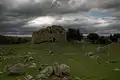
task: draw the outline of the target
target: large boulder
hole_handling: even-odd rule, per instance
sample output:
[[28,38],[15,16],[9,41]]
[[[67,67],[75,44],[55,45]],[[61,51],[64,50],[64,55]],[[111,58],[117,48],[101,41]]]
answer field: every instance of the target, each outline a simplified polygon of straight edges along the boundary
[[8,75],[21,75],[25,73],[25,68],[24,64],[18,63],[16,64],[7,66],[6,72],[7,70]]
[[53,67],[51,66],[49,66],[47,67],[41,71],[39,75],[36,76],[37,79],[45,79],[52,75],[53,71]]
[[53,72],[53,67],[51,66],[49,66],[47,67],[39,73],[44,74],[51,75]]
[[32,77],[34,76],[28,75],[25,77],[24,76],[24,80],[36,80]]
[[62,80],[69,80],[69,78],[67,77],[63,77]]
[[29,67],[30,68],[36,68],[37,66],[37,64],[36,63],[32,63]]
[[67,75],[67,77],[70,73],[70,67],[68,65],[64,64],[58,64],[56,63],[53,67],[54,71],[54,75],[61,77]]
[[63,27],[54,25],[46,28],[41,29],[38,31],[33,32],[32,37],[32,43],[36,43],[47,42],[57,42],[55,41],[62,42],[66,42],[67,40],[66,36],[66,32]]
[[59,64],[57,63],[52,66],[49,66],[42,70],[39,75],[37,75],[36,79],[46,79],[51,76],[55,76],[59,78],[65,78],[62,80],[66,80],[65,79],[67,80],[67,77],[70,75],[70,67],[68,65],[64,64]]
[[97,47],[97,52],[99,53],[103,53],[107,51],[107,48],[105,47],[99,47],[101,46]]

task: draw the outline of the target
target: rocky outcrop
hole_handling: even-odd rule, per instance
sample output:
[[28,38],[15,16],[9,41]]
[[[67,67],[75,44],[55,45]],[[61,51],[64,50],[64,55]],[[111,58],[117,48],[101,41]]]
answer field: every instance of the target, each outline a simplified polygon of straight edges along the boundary
[[54,26],[52,26],[45,28],[38,30],[40,31],[33,32],[32,37],[32,43],[36,43],[47,42],[57,42],[55,41],[61,42],[65,42],[67,40],[66,37],[66,31],[64,30],[65,29],[60,26],[52,25]]

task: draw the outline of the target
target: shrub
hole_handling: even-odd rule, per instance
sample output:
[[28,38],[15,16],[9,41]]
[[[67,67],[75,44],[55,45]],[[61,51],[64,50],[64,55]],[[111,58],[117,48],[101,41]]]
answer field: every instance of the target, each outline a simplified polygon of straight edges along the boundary
[[98,39],[99,41],[100,36],[98,34],[94,33],[90,33],[89,35],[88,33],[87,39],[91,41],[89,42],[96,43],[97,43]]
[[26,43],[31,41],[31,38],[27,37],[22,38],[24,37],[17,37],[5,36],[0,35],[0,44],[17,44]]
[[118,40],[119,37],[120,39],[120,34],[113,34],[115,35],[110,35],[110,40],[113,42],[117,42]]
[[102,36],[101,36],[98,41],[97,43],[102,44],[110,44],[111,42],[109,38]]
[[79,40],[79,42],[82,38],[83,37],[79,30],[80,29],[77,29],[69,28],[67,34],[67,39],[68,41]]

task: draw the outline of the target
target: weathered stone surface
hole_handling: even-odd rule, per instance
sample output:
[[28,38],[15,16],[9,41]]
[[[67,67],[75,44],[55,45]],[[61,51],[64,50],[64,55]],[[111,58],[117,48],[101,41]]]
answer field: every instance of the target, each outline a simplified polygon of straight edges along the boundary
[[39,73],[43,74],[50,74],[50,76],[53,72],[53,67],[51,66],[49,66],[47,67]]
[[59,77],[54,76],[53,75],[52,80],[61,80],[61,78]]
[[39,79],[45,79],[52,75],[53,71],[53,70],[52,66],[49,66],[47,67],[41,71],[39,75],[38,74],[36,78]]
[[64,64],[60,64],[60,72],[62,72],[62,75],[69,75],[70,73],[70,67],[68,65]]
[[34,76],[29,75],[25,77],[24,76],[24,80],[36,80],[32,77]]
[[105,47],[100,47],[100,45],[97,49],[98,54],[99,53],[103,53],[107,51],[107,48]]
[[30,68],[36,68],[37,66],[37,64],[36,63],[32,63],[29,67]]
[[67,77],[63,77],[62,80],[69,80],[69,78]]
[[39,31],[33,32],[32,37],[32,43],[36,43],[47,42],[57,42],[55,41],[61,42],[65,42],[67,40],[66,37],[66,31],[64,30],[65,29],[60,26],[53,25],[53,26],[41,29]]
[[54,75],[61,77],[65,75],[69,75],[70,73],[70,67],[65,64],[58,64],[56,63],[53,67],[54,71]]
[[94,52],[89,52],[84,55],[88,56],[93,56]]
[[76,76],[75,77],[74,75],[73,80],[80,80],[82,79]]
[[115,71],[120,71],[120,68],[114,68],[116,69],[112,69]]
[[23,64],[19,63],[17,64],[15,64],[11,66],[8,66],[6,72],[7,70],[8,75],[21,75],[25,73],[25,66]]
[[2,72],[0,72],[0,75],[4,73]]
[[37,80],[41,80],[49,78],[44,74],[38,74],[36,77]]
[[[68,65],[64,64],[59,64],[57,63],[52,66],[49,66],[42,70],[39,75],[37,75],[36,79],[46,79],[51,76],[51,77],[54,76],[56,78],[61,78],[60,80],[62,80],[62,79],[63,77],[64,79],[63,80],[68,80],[67,78],[70,74],[70,67]],[[54,80],[56,80],[55,78]]]

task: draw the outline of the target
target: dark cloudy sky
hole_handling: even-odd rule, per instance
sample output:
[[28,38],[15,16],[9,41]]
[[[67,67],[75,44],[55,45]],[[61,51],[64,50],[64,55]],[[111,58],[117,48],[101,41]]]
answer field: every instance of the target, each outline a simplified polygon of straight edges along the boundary
[[36,30],[44,26],[46,26],[55,24],[59,24],[65,27],[66,28],[70,27],[79,28],[84,32],[98,32],[100,33],[105,32],[109,33],[120,32],[120,0],[0,0],[0,34],[30,34],[31,32]]

